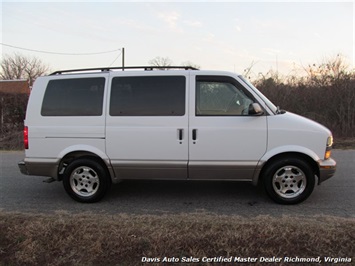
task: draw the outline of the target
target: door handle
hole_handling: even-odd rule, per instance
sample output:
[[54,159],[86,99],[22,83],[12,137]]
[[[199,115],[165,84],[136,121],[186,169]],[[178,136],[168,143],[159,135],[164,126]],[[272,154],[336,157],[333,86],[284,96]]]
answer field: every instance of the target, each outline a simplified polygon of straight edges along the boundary
[[197,138],[197,129],[193,129],[192,132],[192,140],[194,140],[194,142]]
[[179,141],[182,141],[183,139],[183,129],[178,129],[178,137]]

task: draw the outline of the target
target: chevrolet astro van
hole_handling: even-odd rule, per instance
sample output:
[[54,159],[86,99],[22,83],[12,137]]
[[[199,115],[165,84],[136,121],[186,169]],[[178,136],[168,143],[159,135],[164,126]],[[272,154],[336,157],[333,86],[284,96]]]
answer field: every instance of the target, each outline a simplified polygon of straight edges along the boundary
[[96,202],[103,198],[112,184],[129,179],[203,180],[248,181],[255,185],[262,182],[268,195],[277,203],[294,204],[304,201],[312,192],[315,186],[333,176],[336,168],[336,163],[331,157],[333,139],[330,131],[322,125],[295,114],[281,110],[272,103],[248,81],[240,75],[228,72],[199,70],[189,67],[175,67],[160,69],[156,67],[127,67],[123,68],[101,68],[58,71],[36,80],[29,98],[24,128],[25,160],[18,163],[22,174],[51,177],[46,181],[62,181],[66,192],[75,200],[82,202]]

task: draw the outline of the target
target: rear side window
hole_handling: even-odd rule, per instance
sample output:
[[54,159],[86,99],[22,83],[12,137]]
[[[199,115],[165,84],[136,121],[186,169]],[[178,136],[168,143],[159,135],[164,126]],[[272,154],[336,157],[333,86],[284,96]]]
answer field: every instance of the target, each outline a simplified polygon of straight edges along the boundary
[[110,116],[183,116],[185,113],[185,86],[186,80],[184,76],[151,76],[147,77],[117,77],[113,78],[112,85],[110,103]]
[[103,107],[103,98],[105,82],[105,78],[82,78],[78,79],[72,79],[52,80],[48,83],[44,97],[41,112],[41,116],[101,116]]

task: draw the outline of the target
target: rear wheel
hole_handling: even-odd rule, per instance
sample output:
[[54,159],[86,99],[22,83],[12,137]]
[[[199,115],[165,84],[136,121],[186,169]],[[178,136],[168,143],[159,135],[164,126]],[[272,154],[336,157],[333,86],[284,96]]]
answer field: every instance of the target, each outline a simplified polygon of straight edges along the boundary
[[111,181],[106,169],[102,164],[92,159],[85,158],[81,158],[74,161],[68,165],[64,172],[63,179],[63,185],[67,193],[75,200],[80,202],[89,203],[96,202],[102,199],[103,197],[109,189],[111,184]]
[[315,183],[315,175],[312,169],[307,162],[299,158],[285,158],[273,162],[269,165],[268,165],[263,174],[264,185],[267,193],[274,201],[283,204],[296,204],[301,202],[308,198],[314,189]]

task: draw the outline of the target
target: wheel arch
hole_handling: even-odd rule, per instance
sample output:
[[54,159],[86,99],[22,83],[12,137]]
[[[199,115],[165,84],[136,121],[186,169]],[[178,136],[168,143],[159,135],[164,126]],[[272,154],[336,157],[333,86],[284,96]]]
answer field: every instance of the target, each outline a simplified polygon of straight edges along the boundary
[[81,147],[70,147],[61,152],[59,156],[60,160],[58,166],[58,180],[62,180],[62,176],[64,172],[67,165],[71,163],[71,162],[80,158],[88,158],[96,161],[104,166],[110,176],[110,179],[113,180],[114,174],[109,158],[104,153],[97,149],[96,148],[92,149],[89,147],[85,147],[79,146]]
[[293,151],[291,152],[283,152],[276,154],[275,154],[262,163],[257,172],[254,176],[253,180],[253,184],[256,185],[262,180],[265,170],[272,164],[276,161],[286,158],[297,158],[302,160],[309,164],[314,173],[318,178],[319,176],[319,167],[317,162],[314,158],[309,155],[302,152],[297,151]]

